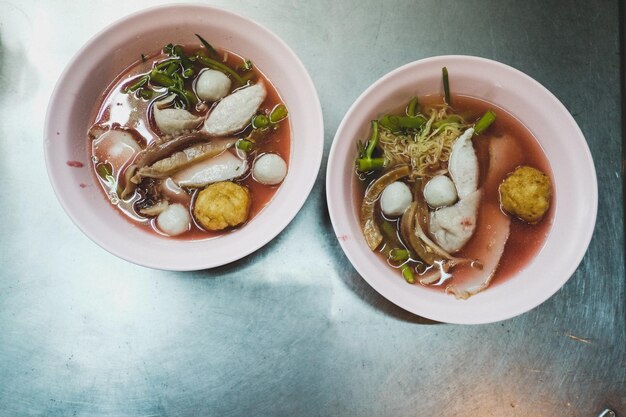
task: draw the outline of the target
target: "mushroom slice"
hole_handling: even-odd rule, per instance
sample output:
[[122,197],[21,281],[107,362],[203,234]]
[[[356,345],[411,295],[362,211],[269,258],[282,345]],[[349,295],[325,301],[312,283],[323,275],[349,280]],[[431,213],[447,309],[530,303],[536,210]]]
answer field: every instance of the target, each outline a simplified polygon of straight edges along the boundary
[[148,207],[141,208],[138,210],[140,214],[147,216],[154,217],[158,216],[159,214],[168,208],[169,204],[167,200],[160,200],[160,201],[153,205]]
[[432,265],[438,259],[434,251],[421,240],[416,232],[416,227],[420,228],[419,224],[416,220],[418,206],[416,202],[413,202],[404,212],[401,218],[400,225],[400,229],[402,237],[411,248],[423,261],[429,265]]
[[157,161],[151,165],[139,168],[137,172],[131,180],[137,182],[142,178],[149,178],[164,179],[181,170],[191,165],[206,159],[219,155],[234,144],[237,139],[214,139],[209,142],[197,144],[174,153],[168,157]]
[[250,121],[257,111],[262,103],[265,99],[267,92],[263,82],[259,83],[240,89],[231,94],[220,101],[209,114],[204,123],[204,130],[209,134],[215,136],[222,136],[241,131]]
[[141,181],[141,177],[133,179],[137,171],[144,166],[148,166],[159,160],[167,157],[173,153],[197,143],[208,142],[212,138],[203,132],[194,132],[194,133],[178,137],[162,144],[154,143],[141,151],[135,157],[132,163],[123,171],[124,183],[124,189],[121,196],[123,198],[130,196],[134,191],[136,187]]
[[247,170],[247,160],[239,158],[229,151],[226,151],[212,158],[203,160],[188,167],[178,172],[172,177],[173,181],[181,187],[194,188],[204,187],[206,185],[218,182],[231,180],[242,176]]
[[458,196],[461,200],[477,190],[478,184],[479,169],[478,160],[472,142],[472,137],[474,133],[474,128],[469,128],[455,141],[452,147],[450,155],[448,168],[453,181],[457,189]]
[[173,94],[166,98],[155,103],[153,107],[153,113],[155,122],[159,130],[166,136],[178,136],[198,127],[204,118],[196,116],[184,109],[166,108],[172,102],[175,97]]
[[371,250],[375,250],[379,246],[383,239],[380,229],[374,218],[374,207],[382,192],[388,185],[410,174],[411,170],[408,165],[403,165],[391,169],[371,183],[365,193],[361,207],[360,220],[362,230],[367,243]]

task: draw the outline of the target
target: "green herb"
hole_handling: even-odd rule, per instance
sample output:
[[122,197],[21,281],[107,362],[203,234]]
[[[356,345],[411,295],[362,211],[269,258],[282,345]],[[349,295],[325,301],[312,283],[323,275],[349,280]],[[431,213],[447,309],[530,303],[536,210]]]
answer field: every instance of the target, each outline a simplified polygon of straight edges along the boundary
[[210,58],[204,55],[199,52],[196,56],[196,60],[203,65],[215,70],[221,71],[227,75],[230,75],[235,81],[240,86],[245,84],[244,79],[234,70],[228,66],[220,62]]
[[195,34],[195,36],[199,39],[202,44],[210,53],[214,55],[218,55],[217,51],[203,38],[198,34]]
[[442,67],[442,73],[444,92],[445,101],[448,106],[452,106],[448,76],[448,71],[446,67]]

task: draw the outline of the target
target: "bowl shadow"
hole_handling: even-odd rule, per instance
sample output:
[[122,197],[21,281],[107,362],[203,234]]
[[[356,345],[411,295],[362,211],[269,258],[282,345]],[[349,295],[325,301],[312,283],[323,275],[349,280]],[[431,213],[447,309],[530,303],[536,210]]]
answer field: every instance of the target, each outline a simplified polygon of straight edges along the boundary
[[403,309],[382,296],[365,281],[354,268],[344,253],[334,232],[331,221],[326,201],[326,188],[324,182],[323,191],[323,198],[320,197],[318,211],[321,215],[323,227],[328,232],[323,234],[325,246],[330,249],[334,249],[332,254],[329,255],[333,262],[333,266],[337,271],[339,276],[347,287],[355,293],[373,308],[395,319],[411,323],[423,325],[427,325],[446,324],[420,316]]

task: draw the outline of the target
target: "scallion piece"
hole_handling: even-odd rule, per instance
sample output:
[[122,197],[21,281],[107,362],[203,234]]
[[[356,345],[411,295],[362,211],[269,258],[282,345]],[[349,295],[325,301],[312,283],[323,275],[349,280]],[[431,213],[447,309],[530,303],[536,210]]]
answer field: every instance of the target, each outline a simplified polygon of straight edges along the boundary
[[401,271],[402,275],[407,282],[411,284],[415,283],[415,277],[412,268],[408,265],[403,265],[401,269]]
[[270,120],[267,116],[263,115],[255,115],[252,120],[252,124],[255,129],[265,128],[266,127],[270,124]]
[[417,97],[413,97],[409,102],[407,108],[407,116],[411,117],[415,117],[416,115],[416,110],[418,102],[418,98]]
[[389,253],[389,259],[390,259],[397,262],[404,262],[408,260],[410,256],[408,250],[404,249],[393,248]]
[[482,133],[495,121],[496,117],[496,113],[493,110],[489,110],[476,122],[475,127],[475,134],[478,135]]
[[241,150],[245,152],[250,152],[254,147],[254,143],[249,140],[245,139],[241,139],[236,142],[236,147]]
[[279,122],[287,117],[288,113],[288,111],[285,105],[283,104],[278,104],[271,112],[269,116],[269,121],[274,124]]
[[378,143],[378,121],[374,119],[371,123],[371,129],[372,131],[366,148],[359,152],[359,156],[356,162],[357,170],[361,172],[365,172],[384,168],[385,164],[384,158],[372,158],[372,154]]

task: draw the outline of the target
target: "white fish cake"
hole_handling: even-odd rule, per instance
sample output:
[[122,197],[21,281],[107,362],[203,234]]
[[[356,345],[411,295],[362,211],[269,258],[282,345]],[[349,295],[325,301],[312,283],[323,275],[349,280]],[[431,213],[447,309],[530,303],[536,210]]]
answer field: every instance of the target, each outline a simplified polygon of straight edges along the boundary
[[459,201],[454,205],[437,210],[431,213],[429,226],[431,234],[433,235],[437,244],[448,252],[453,253],[459,251],[469,240],[472,236],[476,228],[476,223],[479,205],[482,193],[478,190]]
[[260,82],[251,86],[239,90],[221,100],[209,114],[204,123],[204,130],[211,135],[216,136],[223,136],[241,131],[250,121],[255,114],[266,97],[267,92],[264,83]]
[[226,151],[219,155],[194,164],[174,174],[172,180],[181,187],[193,188],[202,187],[212,183],[230,180],[240,177],[247,171],[247,160],[239,158],[228,151]]
[[478,185],[479,169],[478,160],[472,142],[472,137],[474,133],[474,128],[469,128],[456,140],[452,147],[449,162],[449,171],[456,188],[459,199],[462,199],[477,190]]
[[202,117],[196,116],[184,109],[166,108],[162,108],[172,102],[174,97],[173,95],[154,104],[153,109],[154,120],[161,133],[167,136],[177,136],[196,128],[202,123]]

